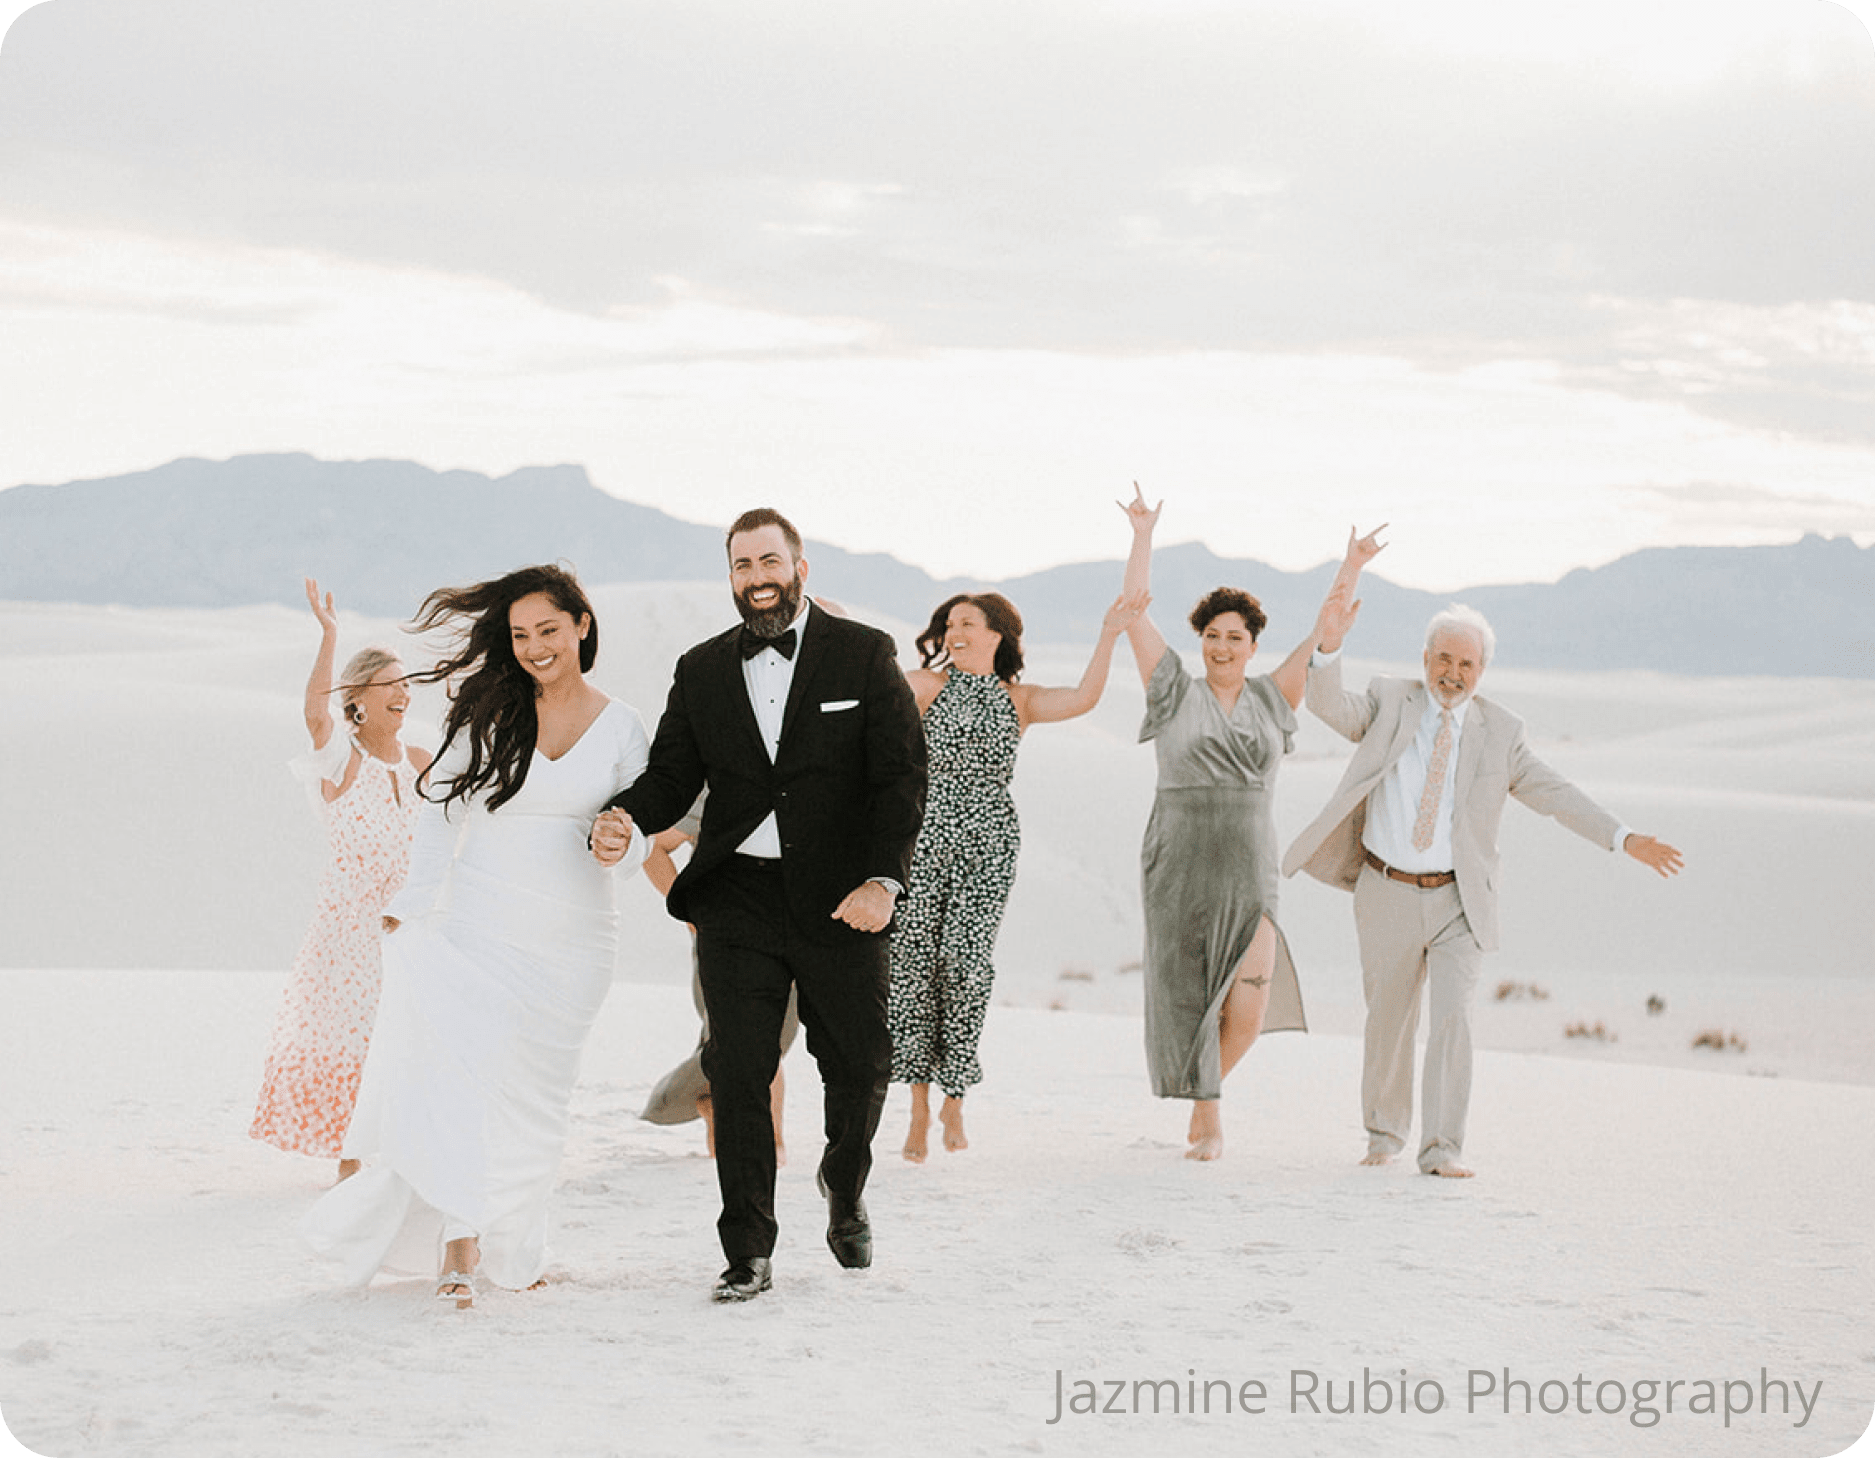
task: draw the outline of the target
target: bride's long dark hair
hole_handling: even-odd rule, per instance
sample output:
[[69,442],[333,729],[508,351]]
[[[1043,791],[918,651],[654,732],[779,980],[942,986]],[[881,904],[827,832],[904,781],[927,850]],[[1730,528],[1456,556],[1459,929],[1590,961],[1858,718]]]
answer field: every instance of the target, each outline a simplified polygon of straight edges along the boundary
[[[466,587],[437,589],[426,597],[410,627],[411,632],[422,633],[449,626],[456,631],[454,651],[428,670],[409,676],[414,682],[449,682],[450,705],[445,721],[443,740],[433,763],[440,763],[459,736],[466,737],[468,766],[444,787],[443,805],[488,790],[487,807],[491,812],[518,794],[525,782],[538,735],[537,684],[520,664],[513,650],[509,613],[514,602],[536,593],[547,595],[556,608],[589,625],[578,650],[581,672],[589,672],[597,658],[598,626],[591,604],[572,572],[549,563],[521,568],[500,578]],[[426,797],[433,798],[426,771],[421,787]]]

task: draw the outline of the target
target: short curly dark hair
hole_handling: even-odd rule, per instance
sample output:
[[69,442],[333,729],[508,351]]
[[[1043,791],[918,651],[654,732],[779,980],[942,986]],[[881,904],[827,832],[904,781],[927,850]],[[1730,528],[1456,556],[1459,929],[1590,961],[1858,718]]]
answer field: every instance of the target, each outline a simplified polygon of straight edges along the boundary
[[1196,605],[1189,616],[1189,621],[1194,631],[1201,634],[1213,620],[1224,613],[1235,612],[1242,616],[1254,643],[1267,623],[1267,618],[1257,598],[1240,589],[1221,586],[1206,594]]

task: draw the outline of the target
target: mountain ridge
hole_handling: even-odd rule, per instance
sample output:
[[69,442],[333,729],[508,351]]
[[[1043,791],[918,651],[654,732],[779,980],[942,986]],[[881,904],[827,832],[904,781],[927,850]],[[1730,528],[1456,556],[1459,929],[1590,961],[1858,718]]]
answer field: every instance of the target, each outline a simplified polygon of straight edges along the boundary
[[[408,618],[432,587],[490,577],[526,561],[569,560],[589,583],[715,580],[723,575],[722,531],[599,490],[580,465],[531,466],[497,477],[394,460],[324,461],[299,452],[211,460],[185,458],[129,475],[0,490],[0,599],[213,607],[301,600],[300,580],[310,567],[356,610]],[[1651,670],[1678,673],[1875,678],[1875,549],[1812,534],[1775,546],[1649,548],[1546,584],[1482,584],[1443,594],[1408,588],[1368,572],[1357,642],[1364,657],[1416,659],[1424,620],[1455,598],[1484,611],[1499,632],[1499,660],[1527,667]],[[810,537],[816,587],[833,597],[922,624],[942,598],[969,588],[1001,591],[1020,606],[1031,642],[1091,640],[1120,580],[1120,561],[1070,563],[1000,581],[936,577],[884,553],[855,553]],[[1334,563],[1291,573],[1189,542],[1159,548],[1153,576],[1161,626],[1172,633],[1189,603],[1220,582],[1240,583],[1258,595],[1270,617],[1269,646],[1283,652],[1311,622]]]

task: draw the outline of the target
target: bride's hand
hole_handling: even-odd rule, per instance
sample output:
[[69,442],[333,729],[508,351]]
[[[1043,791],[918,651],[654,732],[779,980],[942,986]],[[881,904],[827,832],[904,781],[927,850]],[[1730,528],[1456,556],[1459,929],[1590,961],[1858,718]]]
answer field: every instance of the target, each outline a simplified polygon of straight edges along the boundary
[[623,858],[631,843],[634,827],[631,817],[622,810],[606,810],[595,819],[590,835],[590,843],[594,857],[601,865],[609,867],[618,864]]

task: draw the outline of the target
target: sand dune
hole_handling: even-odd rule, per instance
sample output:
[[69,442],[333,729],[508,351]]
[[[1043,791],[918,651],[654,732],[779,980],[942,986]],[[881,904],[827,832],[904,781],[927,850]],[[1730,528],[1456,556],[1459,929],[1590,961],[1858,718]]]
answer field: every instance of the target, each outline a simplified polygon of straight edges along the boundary
[[[1671,886],[1513,806],[1505,818],[1504,950],[1488,966],[1490,979],[1540,983],[1558,998],[1548,1050],[1594,1057],[1694,1055],[1665,1045],[1714,1019],[1741,1027],[1751,1056],[1695,1065],[1875,1082],[1875,1034],[1868,955],[1854,915],[1875,858],[1875,685],[1849,681],[1672,679],[1650,674],[1540,675],[1494,667],[1485,688],[1528,718],[1538,749],[1633,824],[1681,844],[1689,870]],[[0,604],[1,649],[13,687],[0,706],[0,753],[15,770],[5,778],[0,876],[13,891],[0,914],[0,966],[284,969],[300,937],[322,853],[320,833],[282,764],[300,749],[299,699],[316,636],[308,615],[272,606],[228,611],[142,610]],[[1134,742],[1142,695],[1124,647],[1105,702],[1085,720],[1037,729],[1024,744],[1015,790],[1025,829],[1022,863],[1001,944],[998,998],[1003,1004],[1119,1012],[1138,1009],[1137,847],[1152,796],[1152,753]],[[600,588],[600,683],[656,721],[677,652],[728,622],[727,594],[716,584]],[[1284,883],[1281,912],[1318,1030],[1357,1032],[1361,1001],[1347,898],[1303,878]],[[645,885],[626,893],[622,979],[680,983],[687,978],[686,941]],[[1293,834],[1332,790],[1348,746],[1307,715],[1279,785],[1279,827]],[[1788,993],[1755,1028],[1712,996],[1731,977],[1773,976]],[[1086,650],[1043,645],[1031,651],[1031,681],[1074,682]],[[1532,1047],[1535,1015],[1499,1020],[1487,1010],[1479,1033],[1487,1046]],[[410,642],[390,620],[346,619],[343,646]],[[1560,1035],[1578,1016],[1619,1029],[1619,1043],[1585,1051]],[[1832,1051],[1818,1062],[1799,1047],[1809,1027],[1825,1030]],[[424,690],[413,714],[439,720],[440,696]],[[915,626],[888,622],[908,656]],[[1668,1002],[1663,1020],[1641,1011],[1650,994]],[[1354,662],[1351,684],[1377,666]]]

